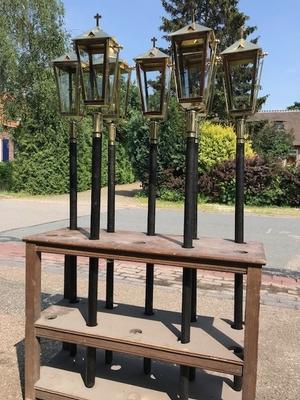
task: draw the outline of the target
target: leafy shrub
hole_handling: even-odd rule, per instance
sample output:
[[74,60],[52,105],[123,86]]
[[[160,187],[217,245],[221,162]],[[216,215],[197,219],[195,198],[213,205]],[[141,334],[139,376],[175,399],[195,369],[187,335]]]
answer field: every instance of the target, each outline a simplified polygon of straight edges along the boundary
[[[209,171],[211,168],[220,163],[227,160],[231,160],[235,159],[236,147],[236,134],[233,127],[209,122],[205,122],[200,128],[200,141],[199,164],[201,171]],[[250,158],[254,156],[254,152],[251,145],[251,142],[247,141],[246,143],[245,150],[246,157]]]
[[161,200],[168,201],[177,202],[181,202],[184,200],[184,196],[182,190],[179,190],[162,188],[159,193],[159,196]]
[[12,185],[12,181],[13,163],[11,162],[0,162],[0,190],[5,191],[11,190],[10,189]]
[[266,123],[266,121],[261,122],[252,122],[250,128],[250,133],[253,147],[256,153],[263,158],[269,163],[279,160],[286,159],[290,153],[293,147],[294,136],[292,132],[293,131],[289,131],[283,127],[277,127],[275,123]]
[[[300,172],[299,168],[286,168],[276,165],[267,165],[264,160],[258,157],[253,158],[246,160],[245,169],[245,203],[249,205],[263,206],[270,205],[300,207]],[[211,202],[230,204],[234,203],[235,197],[235,161],[227,161],[212,168],[209,172],[202,175],[199,180],[199,192],[208,197]]]

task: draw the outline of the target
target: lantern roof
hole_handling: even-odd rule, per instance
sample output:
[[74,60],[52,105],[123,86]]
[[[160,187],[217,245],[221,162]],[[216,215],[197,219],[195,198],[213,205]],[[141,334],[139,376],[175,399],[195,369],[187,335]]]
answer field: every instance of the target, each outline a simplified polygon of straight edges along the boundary
[[97,26],[73,39],[73,41],[89,40],[100,39],[112,39],[118,47],[118,43],[115,37],[111,35],[108,34],[104,31],[98,26]]
[[145,59],[160,59],[164,58],[166,59],[170,58],[170,56],[163,52],[158,49],[159,48],[154,47],[142,55],[139,56],[134,59],[134,61],[137,61]]
[[174,32],[169,34],[169,37],[177,36],[195,33],[203,33],[212,31],[212,29],[194,22]]
[[229,47],[222,52],[221,55],[235,54],[248,51],[260,51],[262,50],[260,46],[257,44],[247,41],[244,39],[240,39],[237,41]]
[[54,63],[65,63],[69,62],[71,63],[78,62],[77,56],[76,53],[72,52],[65,54],[52,61]]

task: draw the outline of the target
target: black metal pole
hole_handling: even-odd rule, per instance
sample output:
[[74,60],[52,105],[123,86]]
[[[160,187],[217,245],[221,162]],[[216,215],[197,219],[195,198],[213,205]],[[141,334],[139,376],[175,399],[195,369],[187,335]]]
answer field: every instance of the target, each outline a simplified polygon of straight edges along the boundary
[[[236,143],[236,187],[235,210],[235,243],[244,243],[244,196],[245,154],[244,131],[244,125],[245,121],[243,118],[236,121],[237,140]],[[234,322],[231,328],[238,330],[243,330],[243,274],[235,274],[234,293]],[[238,376],[234,376],[234,387],[236,391],[240,391],[242,387],[242,377]]]
[[[77,148],[76,125],[76,121],[70,121],[69,148],[69,191],[70,195],[69,202],[69,230],[77,230]],[[70,303],[77,303],[77,256],[65,256],[65,264],[64,266],[65,270],[64,277],[65,275],[64,288],[64,298],[68,299]],[[75,356],[77,346],[74,344],[63,343],[63,349],[70,351],[71,355]]]
[[[187,111],[187,128],[186,151],[186,163],[185,186],[184,224],[184,242],[183,247],[188,249],[193,248],[194,224],[194,207],[195,175],[195,139],[197,132],[197,115],[196,111]],[[191,315],[192,309],[192,269],[188,268],[183,268],[182,309],[181,334],[181,343],[185,344],[190,342]],[[186,366],[181,366],[180,371],[180,398],[186,400],[189,398],[189,384],[191,369]]]
[[[111,233],[115,233],[115,174],[116,152],[115,142],[116,134],[116,127],[114,123],[110,123],[108,129],[109,133],[108,150],[108,191],[107,214],[107,232]],[[106,308],[113,309],[113,300],[114,278],[114,260],[108,260],[107,263],[106,300]]]
[[[93,122],[94,128],[92,150],[92,178],[91,201],[91,223],[90,240],[98,240],[100,236],[100,219],[101,185],[101,163],[102,141],[102,127],[103,121],[101,113],[95,113],[93,117]],[[97,314],[98,274],[99,262],[98,258],[90,258],[89,265],[89,281],[87,326],[92,327],[97,326]],[[85,385],[89,388],[93,387],[95,383],[96,367],[96,349],[94,348],[88,347],[86,353]]]
[[[236,124],[237,132],[236,155],[236,187],[235,210],[235,243],[244,243],[244,181],[245,155],[244,132],[244,119],[239,119]],[[235,274],[235,286],[234,295],[235,299],[234,304],[234,321],[233,328],[239,330],[243,329],[243,274]]]
[[[193,239],[198,239],[198,163],[199,165],[198,158],[199,148],[198,131],[195,140],[195,152],[194,163],[195,161],[194,168],[194,205],[193,203],[194,209],[194,222]],[[192,269],[192,303],[191,322],[197,322],[197,269]]]
[[[116,136],[116,125],[110,121],[108,128],[108,192],[107,215],[107,232],[111,233],[115,233],[115,174],[116,152],[115,142]],[[107,260],[106,277],[106,309],[113,309],[114,299],[114,260]],[[105,360],[106,364],[111,364],[113,360],[113,355],[112,351],[105,351]]]
[[[158,144],[157,144],[159,132],[159,123],[155,121],[150,121],[150,133],[149,156],[149,175],[148,198],[148,207],[147,230],[147,235],[151,236],[155,236],[156,214],[157,174],[157,164]],[[153,302],[154,280],[154,266],[152,263],[148,263],[146,267],[146,282],[145,305],[145,315],[153,315]],[[151,359],[145,357],[144,362],[144,373],[148,375],[151,371]]]

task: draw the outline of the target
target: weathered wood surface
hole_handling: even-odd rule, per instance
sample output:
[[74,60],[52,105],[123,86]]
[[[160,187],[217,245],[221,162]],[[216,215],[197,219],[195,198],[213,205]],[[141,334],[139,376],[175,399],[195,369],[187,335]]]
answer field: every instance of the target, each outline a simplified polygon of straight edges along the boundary
[[231,240],[206,237],[195,240],[193,249],[182,249],[182,236],[164,235],[148,236],[143,233],[124,231],[109,233],[101,231],[100,240],[90,241],[88,230],[71,231],[67,229],[63,229],[29,237],[23,239],[28,243],[36,244],[40,252],[45,252],[76,255],[80,256],[106,258],[117,260],[140,262],[151,262],[162,265],[207,269],[246,273],[246,270],[249,266],[259,268],[266,263],[264,248],[260,242],[250,242],[243,244],[238,244]]
[[243,332],[232,329],[228,321],[211,317],[199,317],[198,322],[192,325],[191,334],[191,343],[182,345],[178,339],[180,332],[180,314],[178,313],[158,310],[153,317],[144,316],[142,308],[124,305],[119,305],[114,311],[102,310],[97,313],[98,326],[91,328],[86,326],[84,315],[86,304],[81,302],[81,305],[69,306],[59,305],[53,306],[44,311],[41,317],[35,324],[37,335],[51,339],[88,345],[94,347],[147,357],[169,362],[209,369],[213,371],[241,375],[243,361],[234,354],[233,347],[243,347]]
[[[37,398],[41,400],[97,400],[101,399],[108,400],[169,400],[177,398],[179,367],[153,362],[152,375],[142,374],[142,360],[114,354],[115,361],[111,367],[104,365],[104,352],[99,351],[98,358],[98,367],[95,387],[91,389],[85,388],[80,373],[83,369],[82,357],[84,353],[80,351],[75,361],[63,353],[58,356],[49,365],[41,368],[41,377],[36,386]],[[197,370],[197,380],[190,385],[190,399],[199,400],[241,400],[241,394],[233,390],[230,385],[230,378],[207,373]]]
[[36,251],[36,246],[32,244],[27,244],[26,249],[26,302],[25,311],[26,315],[25,334],[25,400],[34,400],[35,398],[34,384],[39,379],[40,373],[40,346],[39,339],[36,337],[34,325],[35,321],[40,318],[41,310],[41,254]]

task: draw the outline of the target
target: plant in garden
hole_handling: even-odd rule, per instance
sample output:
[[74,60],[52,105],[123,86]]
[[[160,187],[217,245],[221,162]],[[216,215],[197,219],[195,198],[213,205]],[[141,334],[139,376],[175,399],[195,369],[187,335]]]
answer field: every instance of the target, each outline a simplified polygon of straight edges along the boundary
[[276,162],[279,160],[283,160],[287,158],[293,148],[293,143],[294,137],[292,132],[287,130],[283,128],[279,128],[273,123],[263,123],[254,124],[250,130],[251,134],[250,134],[254,150],[259,155],[265,159],[268,163]]
[[[199,162],[200,172],[208,171],[216,165],[226,160],[231,160],[235,159],[236,149],[236,134],[233,126],[229,125],[224,125],[213,123],[208,121],[203,123],[200,128],[200,141]],[[252,148],[251,141],[246,140],[245,154],[248,159],[254,156],[254,152]]]
[[289,110],[300,110],[300,102],[294,102],[294,104],[286,108]]

